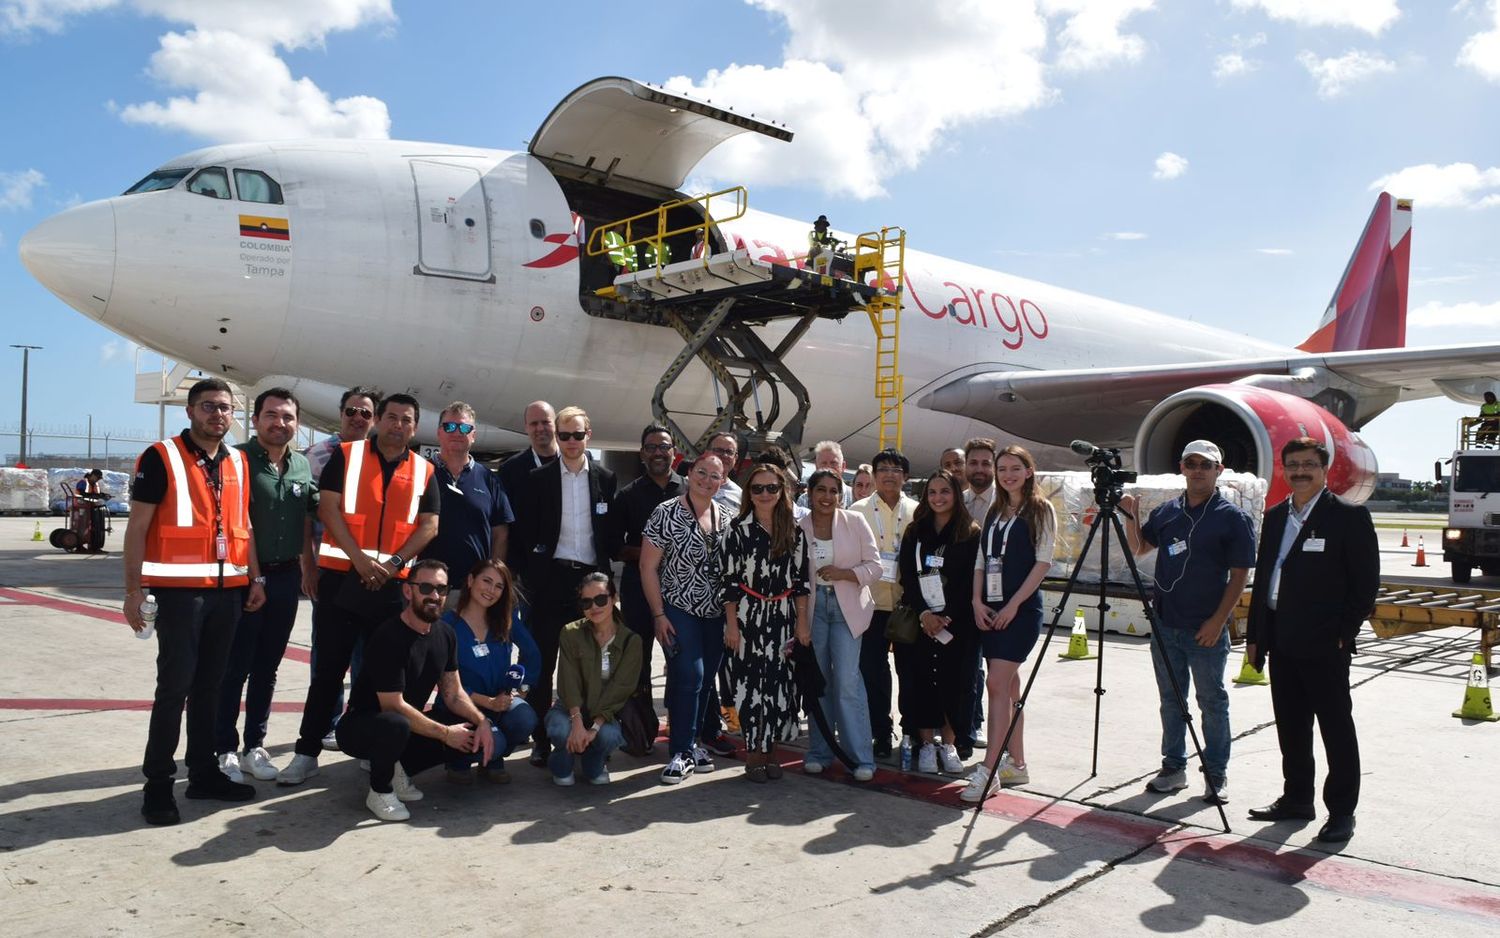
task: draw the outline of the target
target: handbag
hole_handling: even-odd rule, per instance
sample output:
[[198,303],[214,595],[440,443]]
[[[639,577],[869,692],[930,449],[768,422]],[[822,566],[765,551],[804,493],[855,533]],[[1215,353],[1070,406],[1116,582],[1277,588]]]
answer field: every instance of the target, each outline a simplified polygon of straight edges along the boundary
[[636,690],[626,701],[616,715],[623,739],[622,748],[630,756],[641,757],[650,754],[660,730],[660,721],[652,703],[649,690]]
[[903,602],[897,604],[888,617],[885,628],[885,638],[893,643],[906,644],[914,644],[921,633],[920,622],[920,613],[908,604]]

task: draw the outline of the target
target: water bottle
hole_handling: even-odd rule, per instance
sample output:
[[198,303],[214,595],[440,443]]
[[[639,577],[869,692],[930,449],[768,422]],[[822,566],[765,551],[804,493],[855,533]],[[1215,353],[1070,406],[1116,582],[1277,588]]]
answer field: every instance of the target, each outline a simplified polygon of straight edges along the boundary
[[902,771],[908,771],[912,770],[913,758],[912,740],[909,734],[904,734],[901,739],[900,746],[900,767]]
[[140,607],[140,615],[146,626],[136,634],[137,638],[144,640],[151,638],[154,632],[154,626],[158,612],[158,604],[153,594],[147,593]]

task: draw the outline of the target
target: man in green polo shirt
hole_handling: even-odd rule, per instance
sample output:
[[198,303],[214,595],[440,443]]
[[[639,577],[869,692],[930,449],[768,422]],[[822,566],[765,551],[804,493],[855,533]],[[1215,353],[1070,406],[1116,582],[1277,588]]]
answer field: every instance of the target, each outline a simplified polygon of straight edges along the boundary
[[[221,686],[215,736],[221,771],[237,783],[247,774],[264,781],[276,780],[278,773],[263,745],[277,672],[297,614],[301,584],[315,576],[315,560],[311,548],[311,527],[319,499],[308,459],[292,447],[298,428],[299,404],[291,390],[274,387],[257,396],[251,420],[257,435],[238,447],[245,452],[250,475],[250,518],[257,537],[255,544],[266,595],[263,607],[240,618]],[[235,727],[247,681],[243,750]]]

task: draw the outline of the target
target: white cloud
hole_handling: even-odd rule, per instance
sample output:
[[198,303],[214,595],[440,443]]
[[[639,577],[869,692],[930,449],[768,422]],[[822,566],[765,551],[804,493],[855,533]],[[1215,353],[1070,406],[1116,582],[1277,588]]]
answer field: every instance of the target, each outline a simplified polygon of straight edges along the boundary
[[1304,50],[1296,58],[1318,82],[1318,95],[1326,100],[1340,96],[1351,86],[1381,74],[1395,71],[1395,64],[1379,55],[1352,49],[1340,57],[1321,59],[1312,52]]
[[1067,16],[1066,22],[1058,34],[1059,48],[1056,64],[1060,69],[1071,71],[1091,70],[1122,63],[1132,63],[1140,60],[1145,50],[1145,42],[1139,35],[1122,33],[1123,22],[1134,14],[1154,9],[1154,0],[1041,0],[1043,12],[1050,16]]
[[1293,255],[1294,251],[1288,248],[1270,247],[1264,247],[1260,248],[1255,248],[1256,252],[1266,255],[1277,256],[1288,256]]
[[1430,301],[1409,312],[1409,320],[1412,325],[1431,328],[1466,327],[1500,327],[1500,300],[1487,303],[1471,301],[1448,304],[1437,301]]
[[17,172],[0,172],[0,209],[11,210],[31,208],[33,193],[46,183],[44,174],[34,168]]
[[1443,166],[1429,163],[1404,168],[1375,180],[1368,187],[1370,191],[1386,190],[1398,197],[1412,199],[1422,208],[1447,208],[1452,207],[1485,208],[1500,206],[1500,166],[1482,169],[1471,163],[1454,163]]
[[1260,9],[1273,19],[1287,21],[1303,27],[1338,26],[1358,29],[1376,36],[1402,15],[1396,0],[1232,0],[1233,6],[1242,10]]
[[3,0],[0,4],[0,33],[12,34],[23,33],[38,29],[50,32],[61,31],[66,19],[73,16],[94,12],[116,5],[120,0]]
[[1490,0],[1488,5],[1491,29],[1476,33],[1469,37],[1462,47],[1456,61],[1458,65],[1471,68],[1490,81],[1500,83],[1500,0]]
[[126,339],[113,339],[102,344],[99,350],[99,358],[101,362],[107,362],[132,359],[140,346],[133,341]]
[[1159,180],[1172,180],[1180,177],[1186,173],[1189,163],[1187,159],[1173,152],[1167,151],[1159,155],[1154,162],[1153,178]]
[[1127,241],[1136,241],[1148,238],[1147,233],[1128,231],[1106,233],[1100,237],[1108,240]]
[[1259,67],[1259,62],[1246,58],[1242,53],[1234,52],[1222,54],[1216,57],[1213,73],[1216,80],[1224,80],[1246,74],[1255,70]]

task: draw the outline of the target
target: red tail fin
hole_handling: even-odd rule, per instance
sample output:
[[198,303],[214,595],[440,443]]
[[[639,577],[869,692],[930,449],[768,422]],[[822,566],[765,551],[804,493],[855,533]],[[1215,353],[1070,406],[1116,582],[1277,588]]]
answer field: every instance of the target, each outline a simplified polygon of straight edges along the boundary
[[1405,342],[1412,202],[1382,191],[1317,330],[1297,347],[1305,352],[1320,352],[1403,347]]

